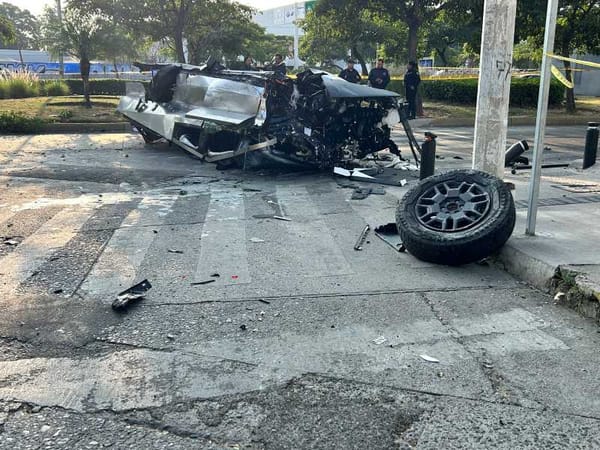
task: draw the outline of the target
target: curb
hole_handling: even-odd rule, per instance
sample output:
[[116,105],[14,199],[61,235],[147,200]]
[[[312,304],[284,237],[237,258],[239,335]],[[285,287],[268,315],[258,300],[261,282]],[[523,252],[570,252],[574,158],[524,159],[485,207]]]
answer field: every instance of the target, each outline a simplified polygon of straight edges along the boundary
[[[422,119],[424,126],[430,125],[434,126],[453,127],[474,127],[475,123],[475,118],[442,118],[440,119]],[[590,118],[584,118],[569,116],[562,118],[551,117],[547,119],[546,125],[551,126],[558,126],[577,125],[586,126]],[[536,119],[531,117],[516,116],[508,118],[508,126],[535,126],[536,122]]]
[[497,261],[504,270],[519,279],[545,292],[555,295],[554,300],[558,303],[569,307],[585,317],[593,319],[600,325],[600,279],[596,280],[585,272],[585,266],[562,265],[556,266],[536,258],[518,249],[509,242],[501,250],[497,257]]
[[105,132],[131,132],[131,125],[127,122],[109,122],[107,123],[49,123],[44,125],[42,129],[42,133],[47,134],[78,133]]

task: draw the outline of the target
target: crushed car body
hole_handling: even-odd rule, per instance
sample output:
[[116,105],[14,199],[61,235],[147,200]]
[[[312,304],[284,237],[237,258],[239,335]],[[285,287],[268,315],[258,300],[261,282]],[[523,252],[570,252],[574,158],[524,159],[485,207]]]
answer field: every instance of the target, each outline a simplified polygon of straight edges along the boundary
[[284,77],[272,72],[226,70],[217,64],[198,66],[179,64],[136,64],[143,71],[151,70],[156,71],[148,88],[139,83],[127,83],[127,94],[121,98],[118,109],[139,131],[146,142],[152,143],[163,138],[204,161],[240,163],[245,167],[270,162],[305,165],[328,168],[386,149],[399,155],[398,148],[391,138],[391,128],[400,121],[404,124],[414,155],[413,142],[418,147],[405,118],[406,113],[397,93],[350,83],[330,74],[309,70],[299,73],[295,79]]

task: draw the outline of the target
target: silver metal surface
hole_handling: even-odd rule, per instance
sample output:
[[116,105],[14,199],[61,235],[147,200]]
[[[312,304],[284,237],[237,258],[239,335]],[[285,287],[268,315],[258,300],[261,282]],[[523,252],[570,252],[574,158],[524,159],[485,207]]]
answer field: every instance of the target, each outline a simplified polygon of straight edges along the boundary
[[543,56],[537,111],[535,137],[534,141],[532,171],[529,187],[528,198],[528,207],[526,229],[525,233],[528,235],[535,235],[540,180],[546,122],[551,74],[551,62],[548,53],[553,50],[558,7],[558,0],[548,0]]

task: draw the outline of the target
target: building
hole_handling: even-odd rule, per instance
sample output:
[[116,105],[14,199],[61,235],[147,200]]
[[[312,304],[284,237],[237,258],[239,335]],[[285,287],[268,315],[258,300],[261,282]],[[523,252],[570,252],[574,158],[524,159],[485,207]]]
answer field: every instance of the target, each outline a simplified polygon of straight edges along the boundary
[[[306,2],[299,2],[291,3],[282,7],[272,8],[257,12],[253,17],[253,21],[265,28],[267,33],[282,36],[295,36],[295,20],[305,18],[306,12],[313,9],[315,1],[308,1]],[[302,36],[303,30],[298,27],[298,34]]]

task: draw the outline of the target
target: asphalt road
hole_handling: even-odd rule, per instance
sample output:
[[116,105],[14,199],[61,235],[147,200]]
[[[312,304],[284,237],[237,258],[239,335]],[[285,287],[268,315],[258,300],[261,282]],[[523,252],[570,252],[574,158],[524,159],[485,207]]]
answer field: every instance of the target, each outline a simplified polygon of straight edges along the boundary
[[[386,194],[350,201],[351,190],[342,187],[328,174],[279,174],[217,170],[165,145],[145,147],[137,135],[105,134],[0,138],[0,449],[167,448],[337,449],[446,448],[600,448],[598,325],[554,304],[552,298],[523,284],[496,267],[476,264],[457,268],[435,266],[398,253],[371,234],[361,252],[352,249],[364,224],[382,224],[393,220],[396,204],[407,188],[386,187]],[[124,313],[114,313],[110,306],[117,293],[146,277],[154,285],[145,298]],[[467,132],[437,130],[441,147],[457,142],[467,148]],[[558,140],[578,131],[570,128],[555,132]]]
[[[552,126],[546,128],[545,148],[543,156],[543,163],[569,163],[575,160],[583,158],[583,153],[585,142],[586,126],[568,126],[560,127]],[[470,127],[445,127],[425,126],[422,121],[411,122],[414,126],[414,131],[417,138],[421,142],[424,131],[431,131],[437,135],[437,154],[450,158],[454,156],[460,156],[469,164],[473,150],[473,139],[474,129]],[[533,156],[533,151],[535,127],[531,126],[518,126],[509,128],[507,140],[507,145],[525,139],[529,144],[531,149],[522,155],[532,160]],[[400,144],[404,155],[410,154],[403,131],[393,134]]]

